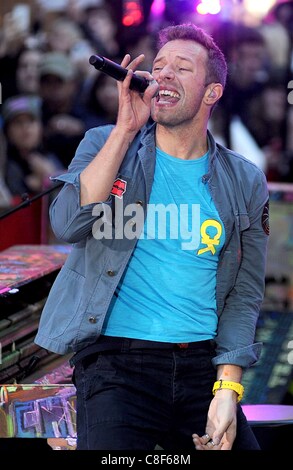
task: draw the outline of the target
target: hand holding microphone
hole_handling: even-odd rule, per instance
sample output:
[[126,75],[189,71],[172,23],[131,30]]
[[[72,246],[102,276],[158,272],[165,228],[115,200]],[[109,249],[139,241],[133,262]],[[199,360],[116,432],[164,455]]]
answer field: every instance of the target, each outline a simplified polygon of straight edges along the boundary
[[[98,70],[119,81],[123,81],[128,73],[128,70],[120,65],[104,57],[97,55],[92,55],[89,59],[90,64],[94,66]],[[146,78],[133,73],[129,88],[140,93],[144,93],[146,89],[152,82],[148,81]]]
[[[104,57],[96,55],[91,56],[89,61],[96,69],[121,82],[126,82],[119,92],[119,106],[115,128],[115,132],[119,131],[131,141],[139,130],[146,124],[150,116],[154,96],[159,97],[159,85],[149,72],[143,72],[139,74],[132,72],[141,64],[145,56],[141,54],[132,61],[130,55],[126,54],[120,65]],[[128,68],[132,70],[130,75]],[[133,93],[134,90],[138,93]]]

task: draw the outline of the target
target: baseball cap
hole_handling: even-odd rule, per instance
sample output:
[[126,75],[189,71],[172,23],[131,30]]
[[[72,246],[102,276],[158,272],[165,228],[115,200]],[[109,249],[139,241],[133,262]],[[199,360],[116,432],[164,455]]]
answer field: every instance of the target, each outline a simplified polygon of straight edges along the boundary
[[61,78],[62,80],[67,81],[73,79],[75,76],[75,68],[69,57],[65,54],[60,52],[49,52],[44,54],[42,58],[39,66],[39,70],[40,76],[49,75],[54,75]]
[[2,117],[4,125],[5,125],[9,122],[15,117],[22,114],[28,114],[32,116],[37,119],[41,117],[41,99],[36,96],[23,95],[14,96],[9,98],[3,103],[2,108]]

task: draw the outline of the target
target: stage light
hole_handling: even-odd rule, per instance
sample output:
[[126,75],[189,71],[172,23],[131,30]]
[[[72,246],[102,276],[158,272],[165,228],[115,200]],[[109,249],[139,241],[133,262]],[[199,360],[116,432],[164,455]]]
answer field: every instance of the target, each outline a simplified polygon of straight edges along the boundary
[[202,15],[209,14],[215,14],[213,15],[220,13],[221,9],[221,7],[220,0],[201,0],[201,3],[198,4],[196,8],[197,12]]
[[257,17],[264,17],[269,11],[272,7],[274,5],[277,3],[276,0],[269,0],[256,2],[255,0],[243,0],[243,4],[246,11]]
[[151,13],[154,17],[161,16],[162,16],[165,10],[165,0],[154,0],[151,7]]
[[123,14],[122,21],[123,25],[128,27],[131,26],[137,26],[142,23],[143,19],[144,19],[143,14],[143,10],[141,0],[132,0],[130,1],[124,0],[123,5]]

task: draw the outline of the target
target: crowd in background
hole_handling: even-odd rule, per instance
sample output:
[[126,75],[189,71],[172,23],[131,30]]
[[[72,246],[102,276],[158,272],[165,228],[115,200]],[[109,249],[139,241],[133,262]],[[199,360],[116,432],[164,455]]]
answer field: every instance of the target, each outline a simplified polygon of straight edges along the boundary
[[99,54],[120,63],[126,52],[133,57],[141,53],[146,54],[142,69],[150,70],[155,51],[154,41],[156,30],[169,24],[185,22],[192,22],[209,31],[223,50],[229,66],[228,81],[224,95],[215,109],[211,118],[210,127],[217,141],[246,156],[263,169],[269,181],[293,182],[293,105],[289,103],[289,83],[292,79],[293,63],[292,47],[293,31],[293,1],[287,1],[275,6],[268,17],[264,18],[260,25],[252,27],[210,15],[202,16],[190,11],[165,12],[159,19],[152,16],[150,11],[151,1],[144,2],[144,19],[139,26],[126,27],[121,24],[121,3],[101,0],[67,0],[61,10],[55,11],[52,6],[54,2],[35,0],[34,8],[30,8],[29,21],[20,20],[12,11],[4,15],[0,32],[0,60],[2,103],[0,110],[0,208],[6,208],[14,204],[24,193],[34,195],[43,190],[49,177],[67,168],[84,133],[91,127],[115,122],[118,102],[116,81],[89,65],[89,57],[93,54]]

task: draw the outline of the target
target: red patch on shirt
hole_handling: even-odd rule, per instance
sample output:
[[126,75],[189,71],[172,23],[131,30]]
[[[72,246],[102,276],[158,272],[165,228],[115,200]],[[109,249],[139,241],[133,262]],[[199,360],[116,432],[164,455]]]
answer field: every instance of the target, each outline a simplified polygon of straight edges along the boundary
[[119,178],[117,178],[114,182],[112,189],[110,194],[121,199],[126,191],[127,182]]

